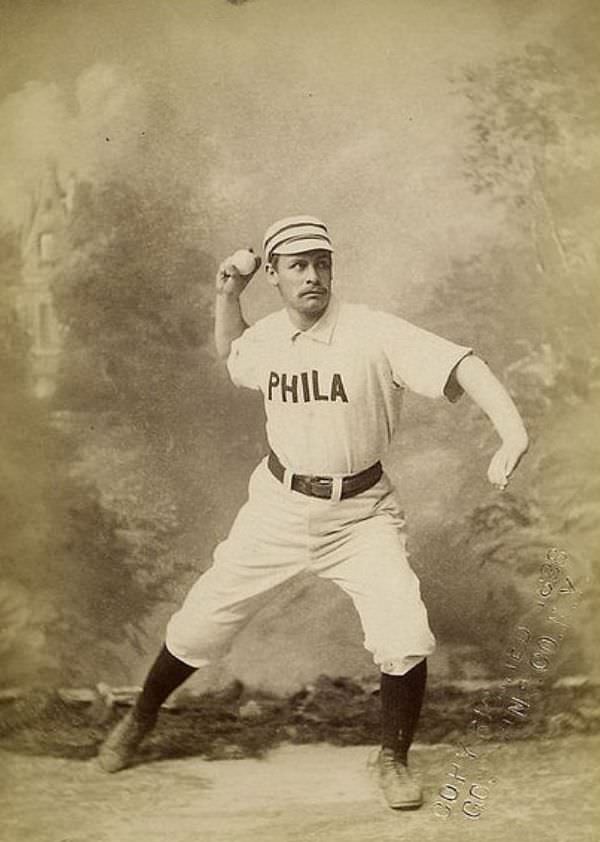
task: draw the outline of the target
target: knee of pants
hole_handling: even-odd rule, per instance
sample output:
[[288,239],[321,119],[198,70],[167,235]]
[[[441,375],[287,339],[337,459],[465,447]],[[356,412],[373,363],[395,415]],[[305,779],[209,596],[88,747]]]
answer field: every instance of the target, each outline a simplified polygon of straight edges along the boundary
[[206,617],[192,622],[190,616],[184,611],[180,610],[172,616],[167,626],[165,642],[168,649],[173,655],[189,665],[198,668],[206,666],[224,657],[230,649],[234,638],[242,625],[242,621],[236,618],[221,617],[221,619]]
[[426,613],[424,608],[419,618],[414,618],[410,626],[405,626],[396,622],[388,624],[382,623],[370,628],[365,637],[364,644],[366,649],[372,653],[374,662],[378,665],[381,671],[391,675],[403,675],[422,660],[432,654],[435,648],[435,638],[429,626]]
[[409,650],[400,646],[392,649],[373,652],[373,659],[379,668],[381,672],[391,675],[403,675],[409,671],[420,662],[432,654],[435,648],[435,639],[432,634],[429,640],[422,640],[419,644],[414,646]]
[[423,661],[434,651],[435,643],[428,652],[418,655],[407,655],[381,660],[375,655],[373,659],[379,668],[380,672],[394,676],[400,676],[406,674],[418,664]]

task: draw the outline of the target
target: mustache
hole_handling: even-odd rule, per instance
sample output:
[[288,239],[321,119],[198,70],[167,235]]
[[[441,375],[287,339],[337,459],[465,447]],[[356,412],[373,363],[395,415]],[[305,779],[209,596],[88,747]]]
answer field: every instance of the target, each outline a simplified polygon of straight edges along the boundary
[[320,284],[314,284],[309,288],[299,293],[301,297],[311,294],[320,293],[328,293],[328,288]]

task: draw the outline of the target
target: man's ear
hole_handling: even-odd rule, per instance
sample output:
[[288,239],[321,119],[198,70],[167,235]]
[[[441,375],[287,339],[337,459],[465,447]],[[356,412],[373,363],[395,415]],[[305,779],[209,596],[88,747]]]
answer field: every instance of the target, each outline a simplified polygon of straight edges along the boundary
[[278,278],[277,273],[275,269],[271,263],[267,262],[264,267],[267,279],[270,284],[274,286],[278,286]]

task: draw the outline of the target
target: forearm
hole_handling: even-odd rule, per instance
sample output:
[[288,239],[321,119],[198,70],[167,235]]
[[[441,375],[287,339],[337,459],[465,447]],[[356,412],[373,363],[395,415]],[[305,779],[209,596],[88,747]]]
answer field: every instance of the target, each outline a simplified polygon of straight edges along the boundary
[[527,448],[528,436],[522,419],[516,406],[505,388],[480,358],[470,355],[460,362],[455,373],[456,378],[461,387],[484,412],[488,416],[504,443],[510,443],[523,449]]
[[243,334],[248,327],[242,313],[239,295],[219,291],[216,296],[214,333],[217,352],[221,359],[225,359],[229,356],[232,342]]

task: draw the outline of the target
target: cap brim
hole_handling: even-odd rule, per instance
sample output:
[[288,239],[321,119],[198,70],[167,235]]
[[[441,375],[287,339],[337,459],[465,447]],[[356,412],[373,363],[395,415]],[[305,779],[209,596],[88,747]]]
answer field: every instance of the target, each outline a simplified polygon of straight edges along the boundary
[[296,254],[316,250],[321,250],[333,253],[334,249],[328,242],[323,239],[315,238],[308,238],[304,239],[294,240],[276,246],[270,254],[280,254],[287,255]]

